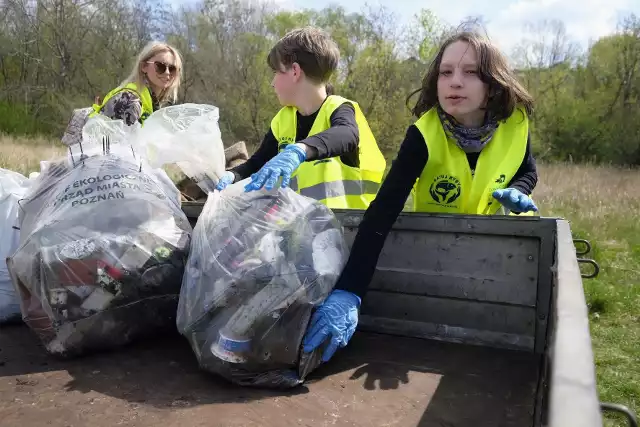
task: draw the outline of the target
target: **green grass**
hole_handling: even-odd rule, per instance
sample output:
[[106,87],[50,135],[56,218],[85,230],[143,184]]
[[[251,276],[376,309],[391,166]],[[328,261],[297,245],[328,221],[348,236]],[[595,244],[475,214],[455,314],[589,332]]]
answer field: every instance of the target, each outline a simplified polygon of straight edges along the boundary
[[[541,182],[536,191],[536,198],[542,208],[542,215],[561,216],[569,220],[574,238],[584,238],[591,242],[593,251],[584,257],[595,259],[601,268],[598,278],[583,280],[590,316],[590,325],[600,400],[626,405],[638,414],[640,410],[640,190],[640,171],[576,165],[541,166]],[[620,417],[607,415],[605,419],[605,426],[626,426]],[[585,272],[592,267],[584,266]]]

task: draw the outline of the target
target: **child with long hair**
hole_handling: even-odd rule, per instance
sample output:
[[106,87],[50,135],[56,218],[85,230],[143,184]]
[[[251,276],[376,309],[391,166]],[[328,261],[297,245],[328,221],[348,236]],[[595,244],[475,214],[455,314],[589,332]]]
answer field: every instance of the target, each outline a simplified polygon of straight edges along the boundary
[[338,347],[344,347],[355,331],[361,299],[366,293],[387,235],[413,189],[413,210],[419,212],[494,215],[503,207],[517,214],[538,211],[530,196],[537,182],[537,172],[529,141],[529,117],[533,110],[532,98],[517,80],[502,53],[485,38],[472,32],[462,32],[452,36],[444,42],[423,81],[422,88],[413,93],[420,95],[412,111],[417,119],[408,129],[398,154],[377,196],[366,212],[352,247],[349,260],[334,290],[314,314],[304,341],[305,351],[311,351],[328,339],[332,341],[322,356],[326,362]]

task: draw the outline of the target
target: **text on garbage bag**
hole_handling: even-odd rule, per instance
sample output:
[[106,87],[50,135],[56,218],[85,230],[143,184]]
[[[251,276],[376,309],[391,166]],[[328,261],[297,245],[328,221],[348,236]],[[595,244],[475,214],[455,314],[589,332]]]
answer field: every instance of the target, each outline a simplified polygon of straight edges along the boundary
[[[66,187],[53,202],[53,206],[58,206],[63,203],[72,200],[71,206],[91,204],[103,201],[115,199],[122,199],[126,197],[124,190],[130,190],[152,194],[160,199],[165,199],[166,197],[162,192],[157,189],[157,185],[153,180],[142,174],[105,174],[105,175],[87,178],[75,181]],[[88,187],[94,184],[99,184],[94,187]]]

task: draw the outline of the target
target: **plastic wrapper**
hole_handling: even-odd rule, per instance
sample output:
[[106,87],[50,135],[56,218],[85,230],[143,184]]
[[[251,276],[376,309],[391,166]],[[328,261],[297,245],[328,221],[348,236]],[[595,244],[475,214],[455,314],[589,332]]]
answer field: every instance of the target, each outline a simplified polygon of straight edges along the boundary
[[39,336],[50,353],[62,356],[76,355],[91,349],[114,347],[128,343],[141,335],[155,333],[165,328],[175,328],[175,313],[192,231],[191,227],[179,204],[177,189],[165,176],[149,167],[135,152],[122,128],[123,124],[104,118],[90,119],[83,131],[82,143],[71,146],[67,158],[53,162],[43,162],[41,171],[21,205],[20,225],[21,231],[19,248],[6,262],[14,284],[20,295],[22,318]]
[[224,148],[218,122],[219,118],[219,109],[213,105],[186,103],[160,109],[147,118],[141,128],[136,130],[135,144],[138,150],[144,153],[152,167],[157,168],[167,164],[177,164],[184,173],[206,193],[213,191],[219,179],[225,171],[225,161]]
[[0,168],[0,324],[20,319],[20,305],[6,265],[6,260],[18,247],[20,231],[18,226],[20,201],[27,192],[31,183],[26,177],[16,172]]
[[82,130],[88,119],[90,114],[94,109],[90,107],[85,108],[75,109],[74,110],[63,135],[61,141],[64,145],[71,146],[82,141]]
[[301,384],[308,373],[319,364],[322,347],[310,354],[303,353],[301,344],[313,310],[328,296],[342,271],[348,251],[340,224],[330,209],[316,201],[299,195],[289,189],[243,193],[241,189],[245,182],[240,182],[223,191],[210,194],[194,229],[193,239],[181,290],[177,320],[178,329],[189,341],[201,367],[240,385],[270,388],[289,388]]

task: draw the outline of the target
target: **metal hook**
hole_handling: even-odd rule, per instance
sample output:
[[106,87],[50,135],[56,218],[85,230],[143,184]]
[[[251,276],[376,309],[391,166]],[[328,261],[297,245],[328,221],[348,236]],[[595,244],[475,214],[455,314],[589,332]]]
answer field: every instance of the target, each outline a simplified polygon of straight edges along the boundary
[[110,153],[110,139],[108,135],[104,135],[102,139],[103,147],[103,155],[109,155]]
[[576,248],[576,255],[582,256],[587,254],[591,251],[592,247],[589,241],[585,239],[573,239],[574,244],[579,243],[585,245],[585,249],[583,251],[579,251],[577,247]]
[[593,278],[597,277],[600,271],[600,267],[596,261],[592,259],[579,258],[577,259],[578,263],[589,264],[593,266],[594,270],[591,274],[582,274],[581,272],[581,277],[586,278]]
[[68,148],[70,155],[73,167],[75,168],[75,163],[73,155],[73,151],[71,147],[71,145],[69,145]]
[[26,212],[25,208],[22,206],[22,202],[27,199],[22,198],[17,201],[17,202],[20,209],[24,212]]
[[638,423],[634,413],[627,407],[623,405],[605,402],[601,402],[600,407],[602,411],[611,411],[623,414],[627,419],[629,427],[638,427]]

